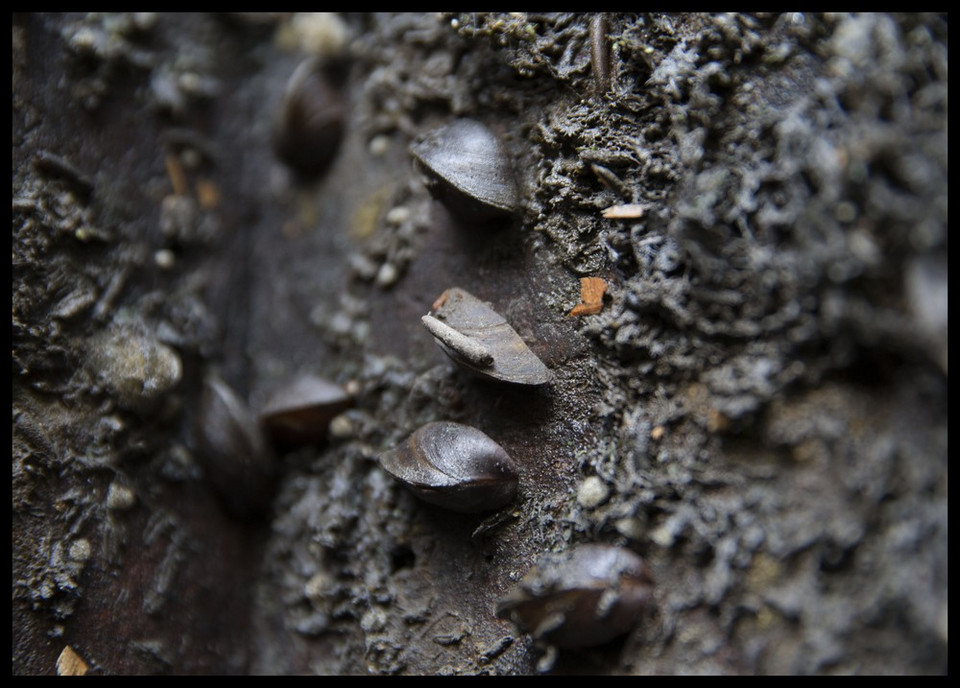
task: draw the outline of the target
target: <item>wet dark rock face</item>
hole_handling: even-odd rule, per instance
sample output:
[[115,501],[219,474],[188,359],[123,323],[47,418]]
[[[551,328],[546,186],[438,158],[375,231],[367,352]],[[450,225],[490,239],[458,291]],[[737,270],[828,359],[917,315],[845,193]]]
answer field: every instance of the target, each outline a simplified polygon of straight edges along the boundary
[[[326,15],[165,15],[133,14],[13,15],[13,671],[34,674],[82,668],[101,673],[722,673],[943,673],[946,666],[946,426],[947,18],[929,15]],[[281,448],[265,512],[252,521],[232,518],[210,486],[199,407],[203,379],[220,376],[256,417],[282,381],[313,374],[343,388],[351,399],[312,441]],[[528,634],[496,614],[498,602],[536,562],[595,544],[642,557],[656,585],[621,637],[594,648],[551,646],[548,612]],[[515,500],[495,514],[464,514],[419,500],[383,470],[376,457],[435,420],[463,423],[482,431],[514,460],[518,477]],[[462,117],[480,121],[503,146],[520,195],[508,212],[477,225],[432,197],[413,166],[410,145]],[[549,371],[549,384],[525,387],[475,377],[445,356],[420,321],[451,286],[463,288],[495,309]],[[306,58],[336,96],[336,140],[310,175],[295,174],[275,155],[276,128],[287,82]],[[604,280],[599,311],[573,317],[583,276]],[[612,598],[599,591],[589,604],[612,609]]]

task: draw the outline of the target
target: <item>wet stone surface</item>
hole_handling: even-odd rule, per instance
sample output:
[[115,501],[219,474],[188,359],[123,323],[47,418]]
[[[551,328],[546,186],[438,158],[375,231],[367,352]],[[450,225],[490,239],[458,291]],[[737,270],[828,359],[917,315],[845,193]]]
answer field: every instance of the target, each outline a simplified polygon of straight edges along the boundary
[[[526,673],[941,673],[946,671],[946,426],[947,26],[941,15],[563,15],[557,14],[208,15],[14,14],[13,33],[13,673],[53,673],[67,646],[91,673],[521,674]],[[203,379],[221,377],[256,416],[284,381],[311,374],[348,390],[353,405],[329,419],[328,437],[279,452],[276,490],[259,520],[232,519],[211,488],[199,408]],[[598,647],[560,649],[496,616],[497,603],[541,557],[597,542],[642,556],[657,586],[632,627]],[[516,500],[493,515],[462,514],[419,500],[382,470],[377,457],[434,420],[465,423],[489,435],[517,464]],[[507,151],[520,193],[513,213],[476,227],[432,197],[413,167],[410,145],[462,117],[482,121]],[[551,373],[550,385],[523,387],[478,378],[454,365],[420,322],[440,294],[455,285],[491,304]],[[343,130],[308,179],[275,155],[276,122],[291,74],[312,57],[333,81],[302,101],[320,113],[334,91]],[[576,317],[584,277],[604,280],[605,291]]]

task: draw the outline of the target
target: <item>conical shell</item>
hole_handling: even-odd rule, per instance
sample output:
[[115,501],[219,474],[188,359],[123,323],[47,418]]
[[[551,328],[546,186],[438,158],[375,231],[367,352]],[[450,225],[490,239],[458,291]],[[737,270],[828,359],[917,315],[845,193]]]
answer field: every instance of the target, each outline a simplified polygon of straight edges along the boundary
[[274,145],[277,155],[300,176],[304,178],[317,177],[327,170],[339,150],[345,131],[346,109],[344,98],[324,72],[323,66],[317,58],[309,58],[300,64],[289,80],[274,133]]
[[498,216],[513,214],[519,208],[519,193],[509,156],[499,139],[482,123],[468,119],[459,119],[429,134],[422,140],[411,147],[411,152],[423,172],[428,189],[454,213],[463,219],[482,221]]
[[603,644],[631,629],[642,609],[652,600],[653,583],[643,559],[626,548],[603,544],[585,544],[566,552],[545,554],[497,606],[497,615],[512,620],[524,630],[561,647],[582,647]]
[[221,498],[226,508],[236,517],[246,520],[258,518],[267,510],[272,501],[277,471],[276,460],[269,448],[259,426],[244,402],[219,378],[210,376],[204,382],[199,419],[199,451],[197,457],[204,469],[207,479]]
[[352,400],[343,387],[313,375],[301,375],[275,391],[264,406],[259,416],[261,425],[273,442],[282,447],[291,447],[318,442],[325,439],[331,419],[349,407]]
[[518,481],[515,464],[508,454],[486,434],[472,427],[452,422],[435,422],[426,424],[411,435],[404,443],[380,456],[381,466],[422,500],[453,510],[468,513],[497,509],[509,504],[515,497]]
[[[486,360],[471,350],[463,350],[459,338],[447,337],[428,327],[439,345],[454,361],[479,376],[494,380],[526,385],[542,385],[551,381],[552,374],[504,318],[484,302],[460,288],[450,288],[435,302],[431,316],[477,346],[470,347],[489,354]],[[482,363],[488,359],[488,366]]]

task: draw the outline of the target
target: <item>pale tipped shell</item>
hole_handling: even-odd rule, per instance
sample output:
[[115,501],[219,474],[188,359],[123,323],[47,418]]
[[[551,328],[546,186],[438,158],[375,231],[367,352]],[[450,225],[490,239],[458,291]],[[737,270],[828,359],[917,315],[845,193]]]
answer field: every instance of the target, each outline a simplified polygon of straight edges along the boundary
[[[442,330],[428,327],[441,349],[457,363],[480,377],[510,383],[535,386],[546,384],[552,380],[552,373],[531,350],[506,320],[489,305],[462,289],[452,288],[445,291],[435,303],[432,312],[432,317],[461,336],[445,337]],[[461,345],[462,337],[476,344],[477,349],[490,357],[480,359],[471,351]]]
[[432,194],[444,203],[450,210],[463,219],[480,221],[514,213],[519,208],[519,193],[511,162],[506,150],[496,135],[480,122],[468,119],[459,119],[429,134],[411,147],[411,153],[425,175],[425,182]]
[[468,513],[498,509],[512,502],[516,495],[518,476],[515,464],[506,451],[484,433],[470,426],[451,422],[434,422],[425,425],[413,433],[404,443],[380,456],[381,466],[422,500],[456,511]]

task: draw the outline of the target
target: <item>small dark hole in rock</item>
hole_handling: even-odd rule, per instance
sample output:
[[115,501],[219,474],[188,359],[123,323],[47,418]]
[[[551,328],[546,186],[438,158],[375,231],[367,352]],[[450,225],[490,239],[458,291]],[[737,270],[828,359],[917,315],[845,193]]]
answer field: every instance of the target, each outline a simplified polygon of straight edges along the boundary
[[413,568],[416,561],[416,556],[412,549],[406,546],[398,546],[391,551],[391,563],[393,572],[408,568]]

